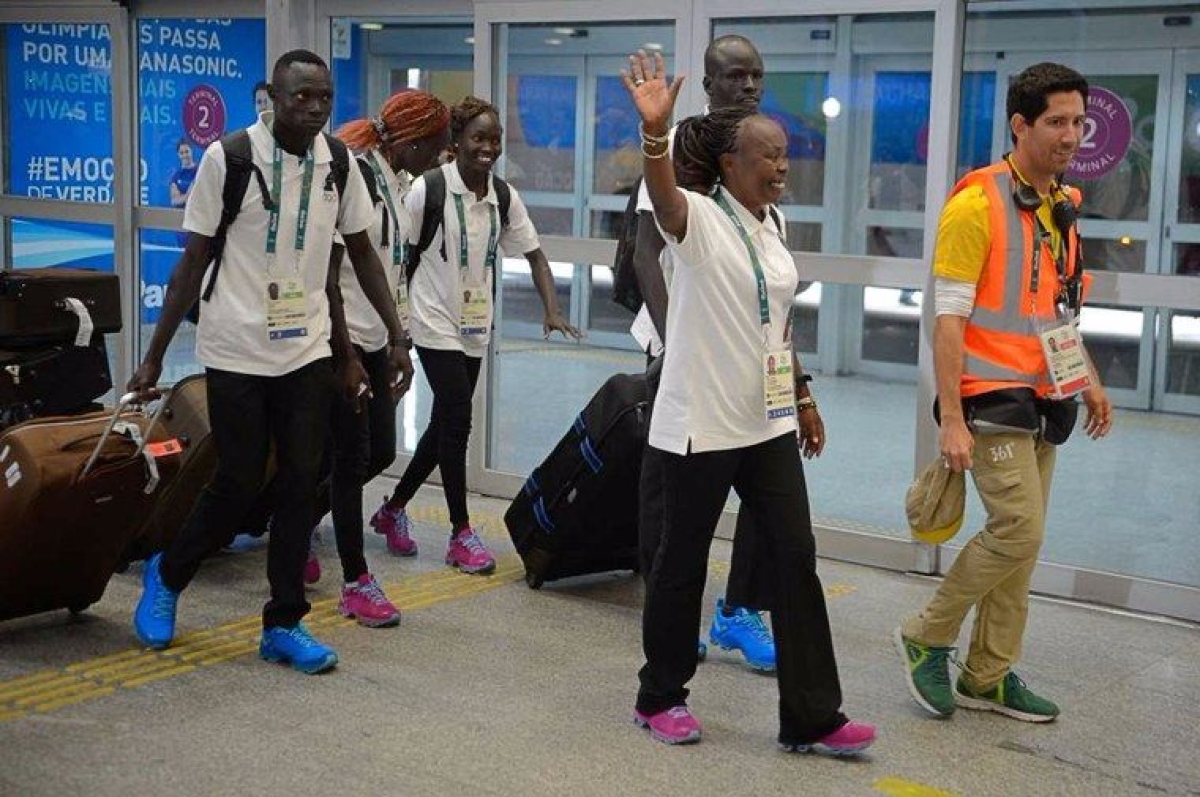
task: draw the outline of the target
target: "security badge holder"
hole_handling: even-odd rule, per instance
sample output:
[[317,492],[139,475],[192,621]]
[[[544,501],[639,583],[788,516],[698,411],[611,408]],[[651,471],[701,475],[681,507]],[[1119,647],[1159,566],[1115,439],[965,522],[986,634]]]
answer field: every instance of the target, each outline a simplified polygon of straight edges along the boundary
[[482,285],[469,282],[464,282],[459,324],[460,328],[460,334],[464,336],[483,335],[489,331],[489,295],[487,289]]
[[307,299],[303,279],[297,275],[286,277],[275,276],[268,272],[265,276],[264,292],[266,299],[267,326],[269,340],[274,341],[307,336]]
[[1087,360],[1082,340],[1072,312],[1060,304],[1055,319],[1033,319],[1033,325],[1043,351],[1054,399],[1067,399],[1092,387],[1091,369]]
[[769,328],[764,326],[764,347],[762,363],[766,419],[769,421],[796,415],[794,375],[790,345],[791,320],[790,314],[785,327],[784,344],[777,348],[771,347],[768,340]]

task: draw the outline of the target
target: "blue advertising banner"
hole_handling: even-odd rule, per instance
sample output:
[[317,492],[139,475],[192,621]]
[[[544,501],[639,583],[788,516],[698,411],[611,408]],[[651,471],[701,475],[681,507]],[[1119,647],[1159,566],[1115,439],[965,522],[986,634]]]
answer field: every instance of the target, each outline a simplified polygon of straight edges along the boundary
[[[106,203],[112,201],[111,42],[108,26],[96,24],[11,24],[3,26],[6,57],[5,104],[9,124],[8,191],[13,194],[48,199]],[[260,19],[144,19],[137,23],[139,170],[139,204],[183,207],[203,148],[228,131],[254,122],[254,85],[265,77],[265,23]],[[96,226],[32,222],[14,226],[13,254],[15,267],[38,265],[83,265],[78,256],[86,253],[87,265],[112,270],[112,238],[97,234]],[[182,247],[177,233],[148,231],[143,234],[143,322],[156,322],[167,280]],[[50,252],[61,254],[55,263],[46,262]]]

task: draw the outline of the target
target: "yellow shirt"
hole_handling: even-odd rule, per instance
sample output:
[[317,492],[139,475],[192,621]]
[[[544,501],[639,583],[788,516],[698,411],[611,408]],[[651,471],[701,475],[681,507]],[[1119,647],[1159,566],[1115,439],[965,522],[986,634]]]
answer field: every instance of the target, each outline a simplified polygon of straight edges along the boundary
[[[988,201],[984,190],[979,186],[972,185],[965,188],[947,201],[940,218],[933,267],[934,276],[977,284],[988,256],[991,236]],[[1061,235],[1053,221],[1054,196],[1043,196],[1037,215],[1043,227],[1050,235],[1051,250],[1057,257],[1061,247]]]

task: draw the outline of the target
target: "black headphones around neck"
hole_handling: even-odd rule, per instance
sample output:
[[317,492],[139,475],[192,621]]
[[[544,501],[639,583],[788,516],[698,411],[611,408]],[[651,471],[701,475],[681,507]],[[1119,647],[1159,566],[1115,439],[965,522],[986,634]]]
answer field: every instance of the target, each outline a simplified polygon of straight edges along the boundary
[[[1075,224],[1078,216],[1078,211],[1063,187],[1061,175],[1056,177],[1052,185],[1052,195],[1055,199],[1051,212],[1054,225],[1064,237]],[[1012,163],[1011,156],[1006,154],[1004,158],[1008,166],[1014,185],[1012,196],[1015,205],[1021,210],[1027,212],[1036,212],[1042,205],[1043,199],[1036,189],[1021,177]]]

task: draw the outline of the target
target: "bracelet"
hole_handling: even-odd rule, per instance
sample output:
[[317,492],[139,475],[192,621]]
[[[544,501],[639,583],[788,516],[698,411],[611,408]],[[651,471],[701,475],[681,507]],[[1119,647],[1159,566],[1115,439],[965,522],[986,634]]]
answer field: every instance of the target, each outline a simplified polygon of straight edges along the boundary
[[669,142],[669,132],[661,136],[657,136],[647,133],[642,122],[639,122],[638,130],[643,142],[649,141],[655,143],[664,144]]
[[806,396],[798,399],[797,398],[796,405],[798,412],[802,412],[810,409],[817,410],[817,402],[810,396]]
[[655,154],[650,152],[646,149],[647,143],[654,143],[643,141],[641,149],[644,158],[649,159],[659,159],[667,157],[669,153],[669,148],[664,146],[661,152]]

